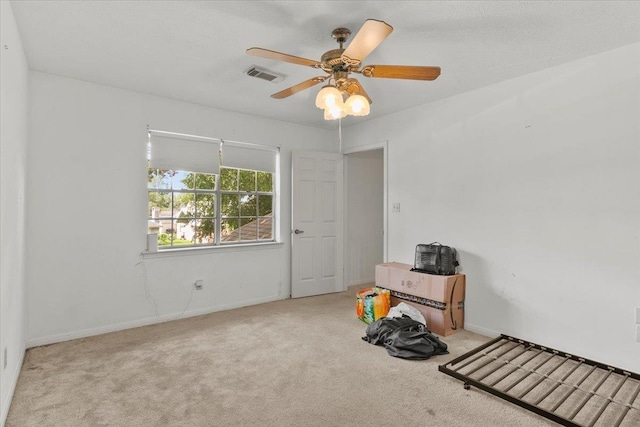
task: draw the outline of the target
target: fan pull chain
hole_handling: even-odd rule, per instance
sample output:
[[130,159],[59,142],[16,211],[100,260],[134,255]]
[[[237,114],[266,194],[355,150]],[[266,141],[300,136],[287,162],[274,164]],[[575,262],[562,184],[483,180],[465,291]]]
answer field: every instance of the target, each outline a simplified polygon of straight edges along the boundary
[[342,125],[341,127],[342,120],[343,119],[339,118],[339,152],[342,153]]

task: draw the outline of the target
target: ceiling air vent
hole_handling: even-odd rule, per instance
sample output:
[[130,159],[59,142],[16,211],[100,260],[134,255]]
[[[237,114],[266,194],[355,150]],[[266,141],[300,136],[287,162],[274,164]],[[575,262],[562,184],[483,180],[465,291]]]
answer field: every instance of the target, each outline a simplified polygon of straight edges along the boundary
[[273,83],[277,83],[282,81],[285,79],[285,75],[254,65],[253,65],[244,72],[249,76],[265,80]]

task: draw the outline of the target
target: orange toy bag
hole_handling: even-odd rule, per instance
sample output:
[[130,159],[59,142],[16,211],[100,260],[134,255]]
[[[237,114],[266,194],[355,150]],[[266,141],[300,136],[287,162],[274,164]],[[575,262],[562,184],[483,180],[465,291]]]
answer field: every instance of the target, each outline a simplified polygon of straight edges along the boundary
[[369,324],[387,315],[390,309],[390,291],[386,289],[375,287],[361,290],[356,295],[356,315],[367,324]]

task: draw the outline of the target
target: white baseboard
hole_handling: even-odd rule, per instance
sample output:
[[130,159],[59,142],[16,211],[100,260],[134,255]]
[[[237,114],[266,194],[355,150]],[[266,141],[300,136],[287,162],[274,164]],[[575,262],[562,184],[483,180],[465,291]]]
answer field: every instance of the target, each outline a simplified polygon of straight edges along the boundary
[[272,296],[257,298],[236,303],[219,305],[217,306],[187,311],[181,315],[178,313],[140,319],[136,320],[75,331],[30,339],[26,343],[26,348],[30,348],[62,342],[92,336],[145,326],[191,317],[232,309],[286,299],[287,296],[277,295]]
[[464,327],[464,329],[478,334],[492,338],[493,338],[497,337],[501,335],[501,333],[490,329],[471,324],[465,322]]
[[24,361],[25,351],[26,349],[24,345],[20,353],[18,362],[15,366],[15,369],[12,375],[11,382],[9,386],[8,392],[1,406],[0,426],[4,427],[6,422],[9,410],[21,370]]
[[355,286],[359,286],[369,284],[374,284],[375,282],[375,277],[371,277],[373,278],[361,279],[348,284],[346,284],[345,290],[346,290],[350,287]]

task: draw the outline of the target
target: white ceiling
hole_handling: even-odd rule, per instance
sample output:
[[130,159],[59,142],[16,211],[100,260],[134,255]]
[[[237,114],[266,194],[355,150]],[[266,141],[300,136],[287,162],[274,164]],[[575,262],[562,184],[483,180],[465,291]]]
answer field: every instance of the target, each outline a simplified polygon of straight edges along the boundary
[[[307,67],[247,56],[244,50],[256,46],[317,60],[323,52],[339,47],[330,35],[335,27],[348,27],[354,35],[367,18],[382,19],[394,27],[394,32],[362,63],[367,64],[431,65],[442,67],[442,75],[433,82],[359,78],[373,102],[368,118],[345,118],[342,124],[347,125],[460,93],[621,46],[640,41],[640,1],[362,1],[11,1],[30,69],[265,117],[321,127],[334,127],[336,122],[325,122],[314,104],[317,86],[282,100],[272,99],[269,95],[324,72]],[[243,72],[254,64],[288,75],[284,81],[276,84],[246,76]],[[616,78],[611,75],[593,78]]]

